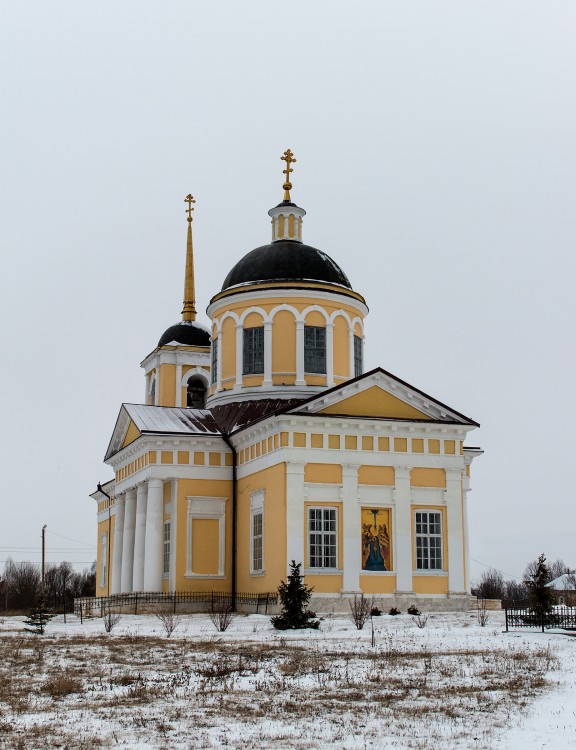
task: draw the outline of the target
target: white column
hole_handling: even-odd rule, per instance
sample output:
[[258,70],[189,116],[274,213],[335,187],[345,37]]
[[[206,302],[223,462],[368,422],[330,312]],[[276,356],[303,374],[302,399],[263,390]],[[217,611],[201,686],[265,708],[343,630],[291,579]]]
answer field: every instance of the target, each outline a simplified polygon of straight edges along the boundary
[[148,488],[145,541],[144,586],[144,591],[162,591],[162,581],[163,523],[163,482],[159,479],[148,479]]
[[137,485],[136,506],[135,540],[134,547],[133,588],[136,592],[143,591],[144,581],[145,540],[147,496],[147,483],[144,482]]
[[354,330],[352,326],[349,330],[349,378],[353,378],[355,376],[354,357]]
[[216,376],[217,390],[221,390],[222,386],[222,331],[219,331],[217,338],[217,371]]
[[171,507],[170,548],[170,562],[169,585],[170,591],[176,591],[176,574],[177,546],[176,541],[177,537],[178,511],[178,480],[173,478],[171,490]]
[[304,321],[297,320],[296,323],[296,378],[295,385],[299,386],[306,385],[304,374]]
[[263,386],[272,386],[272,321],[264,321],[264,375]]
[[121,589],[122,593],[127,593],[132,591],[133,579],[134,548],[136,512],[136,491],[130,488],[126,493],[123,543],[121,584]]
[[305,527],[304,510],[304,464],[286,463],[286,517],[287,539],[287,556],[286,565],[288,574],[291,561],[304,564],[304,544],[303,531]]
[[465,569],[464,582],[467,593],[470,593],[471,586],[470,579],[470,568],[469,545],[468,518],[468,493],[470,490],[470,480],[468,476],[463,476],[462,487],[463,515],[464,550],[464,561]]
[[334,323],[326,323],[326,364],[327,386],[330,387],[334,385],[334,341],[333,339]]
[[410,469],[406,467],[395,467],[395,488],[393,493],[394,503],[395,552],[396,588],[397,593],[411,593],[413,588],[412,577],[413,565],[412,542],[412,518],[410,488]]
[[236,379],[235,383],[236,387],[241,387],[243,383],[243,324],[236,324]]
[[154,405],[159,405],[160,395],[160,368],[159,364],[156,368],[155,375],[154,399]]
[[176,368],[176,380],[175,403],[175,407],[182,407],[182,388],[181,384],[182,376],[182,365],[177,363]]
[[360,593],[359,577],[361,566],[361,523],[358,499],[358,466],[342,465],[342,500],[343,508],[341,521],[343,538],[343,560],[341,564],[343,571],[343,584],[342,593]]
[[446,476],[447,533],[448,537],[448,593],[465,593],[464,568],[464,538],[462,498],[462,473],[460,469],[446,469]]
[[116,497],[115,504],[116,511],[115,513],[114,540],[112,564],[111,594],[117,594],[121,592],[121,578],[122,562],[123,540],[125,509],[125,494],[121,494]]

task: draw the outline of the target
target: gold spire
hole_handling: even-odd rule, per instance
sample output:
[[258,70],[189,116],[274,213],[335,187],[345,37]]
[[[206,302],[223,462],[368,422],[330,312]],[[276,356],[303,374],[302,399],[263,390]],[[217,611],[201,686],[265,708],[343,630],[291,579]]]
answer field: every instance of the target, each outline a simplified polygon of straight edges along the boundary
[[192,195],[188,194],[184,200],[188,205],[186,211],[188,214],[187,222],[188,222],[187,245],[184,298],[184,304],[182,312],[182,317],[183,321],[194,321],[196,317],[193,255],[192,234],[192,212],[194,209],[191,205],[196,202]]
[[294,172],[290,165],[291,163],[295,163],[297,161],[294,156],[290,149],[289,149],[284,152],[284,154],[280,159],[286,162],[286,168],[282,171],[286,175],[286,179],[283,185],[284,193],[284,201],[289,201],[291,200],[289,191],[292,189],[292,185],[290,181],[290,173]]

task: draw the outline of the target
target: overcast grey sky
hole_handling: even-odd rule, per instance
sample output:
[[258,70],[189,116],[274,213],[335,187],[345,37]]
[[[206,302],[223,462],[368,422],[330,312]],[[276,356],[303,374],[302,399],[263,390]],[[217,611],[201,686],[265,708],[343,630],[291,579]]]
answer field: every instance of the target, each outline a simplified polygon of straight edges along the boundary
[[469,442],[487,451],[474,465],[469,515],[472,559],[518,576],[541,551],[575,565],[576,502],[571,453],[575,417],[574,386],[576,134],[574,2],[435,2],[149,2],[3,1],[0,6],[1,193],[0,198],[2,367],[2,509],[0,559],[39,559],[40,529],[48,523],[49,560],[91,561],[95,555],[95,506],[87,495],[112,472],[101,463],[121,402],[142,402],[145,382],[139,363],[181,311],[186,226],[183,197],[191,191],[196,197],[194,237],[199,318],[234,262],[269,239],[268,209],[281,199],[282,153],[289,146],[296,155],[292,198],[307,210],[303,239],[333,256],[368,302],[366,367],[379,365],[481,423]]

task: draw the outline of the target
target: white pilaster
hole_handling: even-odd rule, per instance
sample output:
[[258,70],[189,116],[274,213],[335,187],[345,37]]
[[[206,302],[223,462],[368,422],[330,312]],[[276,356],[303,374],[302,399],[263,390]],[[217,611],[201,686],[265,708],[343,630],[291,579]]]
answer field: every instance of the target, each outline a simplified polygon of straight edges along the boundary
[[412,577],[413,564],[412,545],[411,501],[410,490],[410,469],[406,467],[395,467],[395,488],[393,494],[394,501],[395,551],[396,589],[398,593],[411,593],[413,588]]
[[446,495],[447,517],[448,551],[448,593],[463,593],[466,589],[464,577],[464,558],[465,554],[464,543],[464,524],[462,490],[462,472],[458,469],[446,469]]
[[136,510],[136,492],[133,488],[126,491],[123,543],[121,582],[121,593],[128,593],[132,591],[133,581],[134,548],[135,532]]
[[175,407],[182,407],[182,387],[181,383],[182,379],[182,365],[177,363],[176,368],[176,376]]
[[360,513],[358,499],[358,466],[342,465],[342,496],[343,510],[341,519],[343,540],[343,593],[360,593],[359,578],[361,567],[361,530]]
[[159,363],[156,368],[155,375],[154,398],[154,405],[159,405],[160,397],[160,368]]
[[143,482],[137,486],[136,505],[135,539],[134,548],[133,585],[133,591],[143,591],[144,581],[145,540],[146,519],[147,497],[147,483]]
[[334,327],[334,323],[326,323],[326,364],[327,386],[330,387],[334,385],[334,340],[333,335]]
[[163,528],[163,483],[161,479],[150,478],[148,482],[148,488],[145,541],[144,586],[144,591],[162,591],[162,574]]
[[264,375],[263,386],[272,386],[272,321],[264,321]]
[[295,385],[298,386],[306,385],[304,374],[304,321],[298,320],[296,323],[296,380]]
[[171,490],[171,522],[170,533],[171,537],[170,546],[170,562],[169,585],[169,591],[176,591],[176,572],[177,546],[176,542],[178,529],[178,480],[173,478]]
[[304,510],[304,464],[287,463],[286,468],[286,517],[287,539],[287,556],[286,565],[288,574],[291,561],[304,564],[304,544],[303,531],[305,527]]
[[222,331],[219,331],[217,338],[217,371],[216,376],[217,390],[221,390],[222,386],[222,354],[223,356],[222,347]]
[[236,324],[236,379],[235,383],[236,387],[241,387],[243,383],[243,325],[239,323],[240,324]]
[[122,562],[123,540],[125,509],[125,495],[121,494],[116,497],[115,506],[116,510],[115,515],[114,538],[112,569],[111,594],[117,594],[121,592],[121,580]]
[[349,330],[349,378],[353,378],[355,376],[354,357],[354,330],[352,326]]

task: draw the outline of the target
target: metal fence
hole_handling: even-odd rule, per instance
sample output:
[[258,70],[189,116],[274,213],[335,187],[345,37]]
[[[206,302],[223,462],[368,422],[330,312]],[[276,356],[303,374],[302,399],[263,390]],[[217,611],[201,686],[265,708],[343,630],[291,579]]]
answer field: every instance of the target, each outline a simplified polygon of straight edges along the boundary
[[[206,611],[214,611],[231,605],[232,599],[231,593],[219,591],[200,592],[186,591],[165,593],[161,592],[138,592],[112,595],[104,597],[83,597],[74,599],[74,613],[80,617],[89,616],[102,616],[111,610],[126,609],[135,614],[144,610],[150,605],[162,605],[162,609],[170,609],[176,613],[178,605],[189,604],[203,605]],[[277,592],[267,593],[235,593],[236,607],[241,606],[243,610],[252,608],[255,613],[267,614],[269,606],[277,605]]]
[[538,628],[543,632],[547,629],[556,628],[561,629],[576,630],[576,607],[566,607],[556,606],[549,612],[539,612],[526,607],[506,607],[505,611],[506,631],[512,628]]

